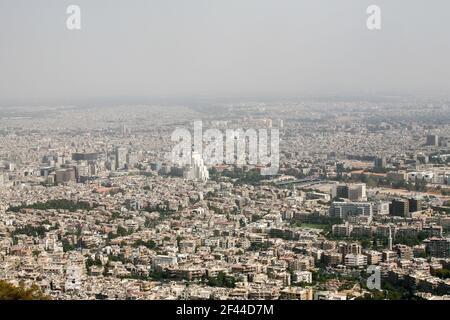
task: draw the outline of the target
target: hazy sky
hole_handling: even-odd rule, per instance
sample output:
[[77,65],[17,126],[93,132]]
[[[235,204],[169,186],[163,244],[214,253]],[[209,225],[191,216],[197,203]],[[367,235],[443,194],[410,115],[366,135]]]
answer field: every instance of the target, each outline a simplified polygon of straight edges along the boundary
[[[198,95],[218,96],[231,95],[291,95],[331,93],[363,93],[368,92],[450,94],[450,1],[445,0],[148,0],[0,0],[0,104],[23,103],[55,103],[103,97],[138,97]],[[71,4],[80,5],[82,12],[82,31],[68,31],[66,27],[66,9]],[[369,31],[366,27],[366,8],[373,3],[382,8],[382,31]]]

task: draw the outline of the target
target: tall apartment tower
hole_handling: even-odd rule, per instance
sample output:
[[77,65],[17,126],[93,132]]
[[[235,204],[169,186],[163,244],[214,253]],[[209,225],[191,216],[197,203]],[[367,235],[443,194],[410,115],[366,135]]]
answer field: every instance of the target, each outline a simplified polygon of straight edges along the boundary
[[417,199],[412,198],[408,200],[409,206],[409,212],[416,212],[421,210],[421,201]]
[[409,201],[404,199],[396,199],[394,200],[393,200],[390,206],[390,214],[394,216],[408,217],[409,215]]
[[437,135],[427,135],[426,140],[426,145],[429,146],[438,146],[439,144],[439,136]]
[[349,196],[349,189],[347,185],[338,185],[336,189],[336,197],[341,198],[348,198]]
[[209,173],[208,169],[205,165],[201,155],[195,152],[192,153],[191,165],[184,171],[183,175],[185,179],[199,181],[207,181],[209,178]]
[[124,169],[127,161],[127,149],[123,147],[117,147],[115,151],[115,158],[116,170],[119,170]]
[[379,157],[381,158],[376,158],[374,162],[375,169],[376,168],[377,168],[381,169],[386,167],[387,163],[386,158],[384,157]]
[[352,201],[363,201],[367,200],[366,189],[366,184],[353,184],[355,185],[351,185],[348,190],[348,198]]

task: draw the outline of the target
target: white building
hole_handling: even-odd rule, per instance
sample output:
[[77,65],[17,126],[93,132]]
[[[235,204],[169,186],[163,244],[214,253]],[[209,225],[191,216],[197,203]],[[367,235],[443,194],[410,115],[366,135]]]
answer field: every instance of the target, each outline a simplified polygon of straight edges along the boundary
[[195,152],[192,153],[191,165],[186,168],[183,174],[184,178],[190,180],[201,181],[206,182],[209,178],[209,173],[208,169],[205,165],[201,155]]
[[408,180],[411,181],[420,180],[424,180],[427,182],[433,182],[434,174],[433,172],[429,171],[421,171],[417,172],[412,172],[408,173]]
[[66,271],[66,275],[65,290],[68,291],[77,291],[81,289],[82,282],[81,280],[81,276],[82,272],[80,267],[76,265],[73,265],[68,267]]
[[348,267],[362,267],[367,265],[367,256],[362,254],[349,254],[345,255],[345,266]]
[[329,213],[331,217],[346,219],[353,216],[361,216],[373,217],[373,207],[372,203],[366,202],[333,202],[329,210]]
[[312,283],[312,273],[309,271],[296,271],[294,272],[295,280],[298,283]]
[[347,300],[347,296],[344,294],[336,292],[326,291],[318,291],[314,292],[314,300]]
[[379,201],[375,203],[373,210],[374,210],[374,214],[379,215],[389,215],[389,202],[385,201]]
[[173,256],[159,255],[153,258],[153,266],[154,268],[159,267],[174,265],[178,264],[177,263],[177,257]]

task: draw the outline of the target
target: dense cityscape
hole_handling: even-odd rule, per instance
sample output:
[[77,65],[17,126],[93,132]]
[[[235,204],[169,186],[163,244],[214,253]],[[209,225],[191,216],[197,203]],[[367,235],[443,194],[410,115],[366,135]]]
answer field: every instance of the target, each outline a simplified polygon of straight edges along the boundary
[[[386,97],[375,99],[330,98],[301,100],[226,102],[208,100],[179,103],[107,107],[4,107],[0,115],[0,281],[17,287],[34,288],[49,299],[126,300],[296,300],[411,299],[450,300],[450,100]],[[274,175],[261,175],[261,166],[221,163],[209,166],[200,155],[192,153],[192,165],[172,164],[169,156],[175,145],[171,135],[178,128],[191,128],[200,119],[206,129],[279,129],[280,147],[279,171]],[[379,272],[380,288],[370,287],[371,265]]]

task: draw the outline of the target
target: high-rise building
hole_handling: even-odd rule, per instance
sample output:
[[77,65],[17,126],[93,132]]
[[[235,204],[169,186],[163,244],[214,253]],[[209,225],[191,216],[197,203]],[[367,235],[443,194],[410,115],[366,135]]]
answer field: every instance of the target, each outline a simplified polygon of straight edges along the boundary
[[449,258],[450,256],[450,239],[446,238],[438,237],[435,237],[424,240],[424,244],[426,245],[426,252],[432,256],[435,257],[445,258]]
[[127,159],[127,149],[123,147],[117,147],[115,151],[115,158],[116,170],[120,170],[125,168],[125,166]]
[[374,214],[379,215],[389,215],[389,207],[390,203],[386,201],[381,201],[376,202],[374,206]]
[[431,225],[424,225],[422,228],[422,232],[426,234],[427,234],[428,237],[442,237],[444,229],[443,226],[434,224],[429,224]]
[[324,252],[323,256],[323,260],[326,265],[334,266],[338,265],[342,263],[342,254],[335,252],[329,251],[331,252]]
[[409,215],[409,201],[404,199],[394,199],[391,204],[390,207],[390,214],[394,216],[408,217]]
[[367,264],[367,256],[365,255],[359,254],[355,254],[351,253],[346,255],[344,260],[345,266],[352,268],[356,268],[366,266]]
[[109,158],[105,165],[106,169],[110,170],[111,171],[117,170],[116,169],[116,161],[115,156],[113,156]]
[[336,196],[337,198],[341,198],[348,199],[352,201],[365,201],[367,200],[366,189],[366,184],[364,183],[357,183],[359,184],[345,185],[338,185],[336,188]]
[[[413,259],[413,251],[411,247],[401,244],[397,244],[395,247],[395,251],[396,251],[401,261],[402,260],[409,260]],[[390,250],[392,250],[391,248]]]
[[341,237],[348,237],[350,236],[353,229],[353,226],[347,222],[344,224],[336,224],[332,226],[332,233],[334,236]]
[[329,216],[337,218],[346,219],[352,216],[360,216],[360,215],[372,217],[373,213],[373,207],[371,203],[359,202],[333,202],[329,210]]
[[382,157],[378,158],[376,158],[374,162],[375,167],[378,168],[385,168],[387,164],[386,158]]
[[346,254],[361,254],[362,250],[362,246],[358,243],[354,242],[353,243],[349,243],[341,244],[339,245],[338,252],[339,252],[345,255]]
[[204,162],[200,154],[193,152],[192,154],[191,165],[186,168],[184,172],[184,178],[190,180],[203,181],[207,181],[209,178],[209,172],[207,168],[204,164]]
[[419,200],[412,198],[408,200],[409,206],[409,211],[410,213],[420,211],[421,209],[421,204],[420,200]]
[[367,263],[370,265],[378,265],[382,260],[382,253],[378,251],[372,250],[368,251],[364,251],[366,252],[364,253],[367,257]]
[[384,250],[382,253],[382,258],[383,262],[385,262],[389,263],[394,262],[398,260],[398,257],[397,252],[390,250]]
[[349,189],[347,185],[338,185],[336,189],[336,197],[341,198],[343,198],[348,199]]
[[360,183],[362,184],[356,184],[349,186],[348,191],[348,199],[352,201],[363,201],[367,200],[366,191],[366,184]]
[[426,145],[429,146],[438,146],[439,144],[439,139],[438,135],[428,135],[426,138]]
[[121,124],[121,132],[122,136],[125,136],[131,134],[131,129],[124,124]]
[[135,152],[129,152],[126,157],[126,161],[127,167],[128,169],[132,168],[137,164],[138,160],[138,154]]
[[76,182],[76,173],[74,168],[65,168],[67,169],[62,169],[56,170],[55,180],[56,184],[60,184],[72,182]]

